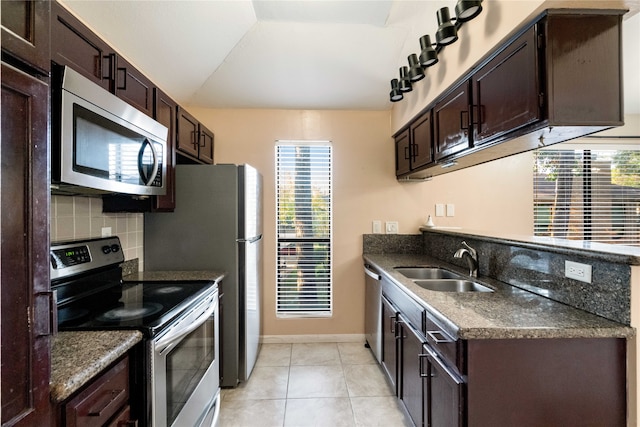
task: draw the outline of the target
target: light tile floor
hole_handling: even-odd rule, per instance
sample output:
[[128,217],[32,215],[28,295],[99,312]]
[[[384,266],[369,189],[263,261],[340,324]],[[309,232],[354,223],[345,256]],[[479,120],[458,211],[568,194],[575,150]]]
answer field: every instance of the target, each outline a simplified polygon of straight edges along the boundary
[[369,426],[406,427],[412,425],[405,417],[394,394],[386,381],[383,373],[370,351],[361,343],[310,343],[306,344],[263,344],[254,370],[249,380],[234,389],[223,389],[219,427],[301,427],[306,426],[329,427]]

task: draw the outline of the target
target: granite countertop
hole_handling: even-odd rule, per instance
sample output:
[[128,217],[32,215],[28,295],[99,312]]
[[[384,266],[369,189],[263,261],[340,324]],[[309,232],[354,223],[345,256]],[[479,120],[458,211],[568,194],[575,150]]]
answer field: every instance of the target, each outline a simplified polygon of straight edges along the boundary
[[142,334],[138,331],[120,330],[118,331],[74,331],[60,332],[54,336],[52,348],[52,358],[50,388],[52,402],[61,402],[70,396],[142,340]]
[[558,338],[631,338],[635,332],[633,328],[586,312],[487,277],[479,276],[477,281],[492,288],[495,292],[439,292],[423,289],[401,274],[393,270],[396,266],[440,266],[467,276],[468,271],[464,271],[458,267],[425,255],[363,254],[364,259],[426,308],[438,319],[449,332],[462,339]]
[[213,271],[147,271],[137,272],[124,276],[122,280],[131,282],[138,281],[192,281],[201,280],[220,281],[225,276],[225,272],[211,270]]

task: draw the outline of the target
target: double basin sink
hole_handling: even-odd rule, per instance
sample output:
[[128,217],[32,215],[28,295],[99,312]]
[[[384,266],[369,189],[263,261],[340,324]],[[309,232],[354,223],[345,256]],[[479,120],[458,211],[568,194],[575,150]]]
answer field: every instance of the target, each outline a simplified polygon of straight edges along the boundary
[[493,292],[492,289],[474,281],[469,278],[446,269],[435,267],[394,267],[397,272],[412,280],[417,285],[424,289],[442,292]]

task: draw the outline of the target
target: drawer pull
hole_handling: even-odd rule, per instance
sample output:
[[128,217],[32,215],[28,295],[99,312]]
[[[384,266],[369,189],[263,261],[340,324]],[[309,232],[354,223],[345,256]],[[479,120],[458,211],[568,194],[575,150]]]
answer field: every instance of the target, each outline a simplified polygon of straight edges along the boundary
[[122,389],[120,390],[106,390],[103,394],[99,401],[97,402],[96,407],[91,408],[88,412],[88,416],[97,417],[103,416],[104,411],[114,402],[118,400],[119,396],[126,392]]
[[427,331],[427,333],[428,337],[432,339],[435,343],[450,343],[455,341],[451,339],[441,331]]

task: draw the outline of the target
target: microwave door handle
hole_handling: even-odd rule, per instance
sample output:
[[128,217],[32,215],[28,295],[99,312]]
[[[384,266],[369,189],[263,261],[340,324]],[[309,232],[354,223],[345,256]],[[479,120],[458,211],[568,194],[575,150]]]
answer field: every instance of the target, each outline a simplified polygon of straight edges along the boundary
[[[153,144],[149,139],[145,138],[140,149],[138,156],[138,167],[139,173],[145,185],[150,185],[154,180],[158,170],[159,164],[158,157]],[[143,162],[145,147],[148,145],[151,150],[153,157],[153,168],[151,174],[146,177]]]

